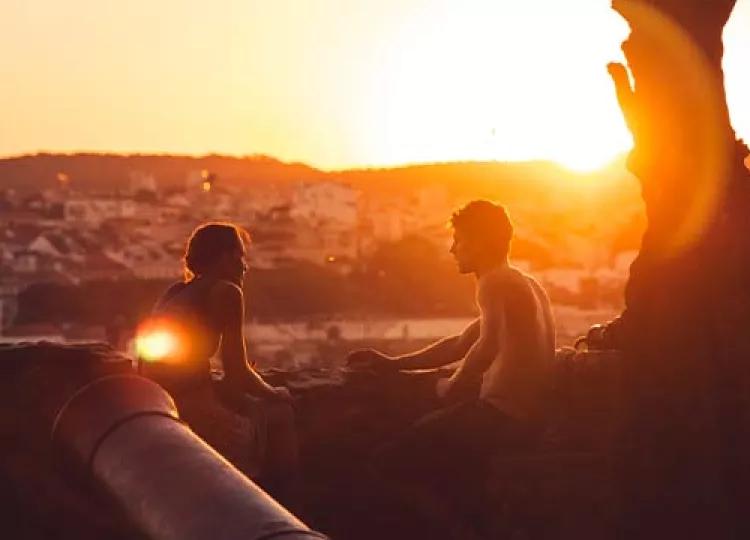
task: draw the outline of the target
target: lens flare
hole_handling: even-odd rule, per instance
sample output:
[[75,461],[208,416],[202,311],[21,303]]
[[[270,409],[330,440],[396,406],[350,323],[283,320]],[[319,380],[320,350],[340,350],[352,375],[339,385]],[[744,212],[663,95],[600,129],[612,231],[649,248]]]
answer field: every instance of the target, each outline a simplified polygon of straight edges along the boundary
[[162,331],[137,337],[136,347],[138,354],[147,361],[156,361],[165,358],[175,351],[176,347],[176,337],[166,331]]
[[[661,200],[657,218],[669,224],[670,236],[663,241],[662,254],[665,258],[678,255],[697,243],[709,228],[719,210],[726,191],[733,142],[726,129],[726,113],[721,81],[699,47],[681,26],[654,7],[640,0],[615,0],[614,7],[639,30],[625,44],[627,57],[627,47],[650,51],[652,66],[637,66],[642,70],[659,68],[664,84],[679,85],[680,92],[650,88],[650,93],[663,100],[658,121],[671,127],[673,141],[656,140],[665,136],[661,124],[658,129],[648,128],[649,124],[657,125],[653,118],[647,119],[637,130],[648,139],[638,150],[647,154],[646,162],[657,166],[659,171],[647,173],[657,179],[659,185],[648,189],[657,189],[680,200]],[[658,108],[651,105],[652,112]],[[689,133],[689,140],[683,137]]]
[[150,363],[159,362],[176,361],[180,353],[180,345],[181,341],[178,333],[172,325],[163,321],[149,321],[141,326],[136,337],[136,351],[138,356],[145,361]]

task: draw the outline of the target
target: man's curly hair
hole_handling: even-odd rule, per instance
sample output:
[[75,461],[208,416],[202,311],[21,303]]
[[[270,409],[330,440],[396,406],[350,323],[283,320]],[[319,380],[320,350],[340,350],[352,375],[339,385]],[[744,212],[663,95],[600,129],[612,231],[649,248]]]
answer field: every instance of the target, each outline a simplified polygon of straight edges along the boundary
[[479,239],[487,248],[500,257],[507,257],[510,247],[510,243],[513,233],[513,226],[504,207],[485,200],[475,200],[467,204],[454,213],[451,218],[451,225],[453,229],[472,238]]

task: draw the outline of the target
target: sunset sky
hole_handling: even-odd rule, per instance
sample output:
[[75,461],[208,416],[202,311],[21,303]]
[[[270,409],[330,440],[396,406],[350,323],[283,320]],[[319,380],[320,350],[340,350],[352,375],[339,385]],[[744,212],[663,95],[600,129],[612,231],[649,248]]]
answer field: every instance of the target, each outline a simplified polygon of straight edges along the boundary
[[[628,29],[606,0],[200,0],[4,0],[0,5],[0,157],[40,151],[90,151],[251,154],[264,153],[289,161],[302,161],[327,169],[433,161],[481,159],[519,160],[543,158],[584,170],[604,163],[629,147],[629,137],[620,116],[605,68],[607,61],[622,59],[619,46]],[[725,35],[727,90],[734,126],[742,137],[750,138],[750,0],[740,0]]]

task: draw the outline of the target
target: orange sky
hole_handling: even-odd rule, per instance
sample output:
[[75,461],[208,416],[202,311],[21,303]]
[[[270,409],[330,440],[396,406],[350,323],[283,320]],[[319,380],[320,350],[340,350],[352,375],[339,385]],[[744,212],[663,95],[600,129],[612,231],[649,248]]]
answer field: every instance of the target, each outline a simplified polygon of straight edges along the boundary
[[[626,24],[601,0],[335,0],[135,0],[120,2],[81,0],[4,0],[0,5],[0,119],[0,156],[39,151],[93,151],[250,154],[262,153],[328,168],[467,159],[552,159],[575,168],[591,168],[628,149],[629,141],[606,74],[605,63],[620,58],[619,43],[627,34]],[[750,0],[740,0],[725,36],[728,98],[735,128],[750,140]]]

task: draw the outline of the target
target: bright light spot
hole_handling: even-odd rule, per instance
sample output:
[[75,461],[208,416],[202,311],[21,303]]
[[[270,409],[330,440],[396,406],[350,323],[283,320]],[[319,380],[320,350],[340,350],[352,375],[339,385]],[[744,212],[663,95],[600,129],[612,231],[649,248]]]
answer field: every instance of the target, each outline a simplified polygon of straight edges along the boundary
[[579,173],[591,173],[601,170],[614,161],[614,156],[608,156],[598,155],[594,153],[588,154],[582,152],[577,154],[572,150],[571,153],[564,157],[560,157],[555,159],[559,164],[571,171]]
[[163,359],[175,353],[177,349],[178,342],[176,336],[172,333],[166,330],[158,330],[140,335],[136,338],[136,348],[138,356],[149,362],[158,361]]
[[373,161],[388,164],[464,160],[552,160],[576,172],[592,172],[605,166],[632,147],[632,139],[621,116],[606,64],[621,57],[620,43],[628,34],[628,26],[606,3],[589,0],[574,3],[545,3],[546,17],[540,17],[538,7],[509,9],[506,2],[483,0],[461,3],[448,0],[434,0],[402,22],[384,45],[377,83],[372,89],[369,123]]
[[203,191],[205,192],[209,192],[211,189],[211,182],[206,180],[207,181],[203,181],[202,186]]
[[[679,81],[680,91],[672,100],[677,102],[668,104],[664,113],[667,119],[677,111],[690,111],[690,123],[696,128],[690,132],[689,144],[682,144],[682,153],[657,157],[659,166],[675,179],[689,178],[689,182],[680,182],[679,201],[672,201],[673,208],[662,208],[660,218],[669,220],[669,234],[656,252],[665,258],[678,255],[699,241],[711,225],[726,195],[726,183],[733,149],[724,122],[724,95],[712,67],[707,61],[703,52],[693,41],[691,36],[673,20],[654,7],[638,0],[620,0],[620,10],[639,27],[638,47],[650,51],[654,56],[653,62],[666,72],[661,75],[666,79]],[[667,178],[659,178],[668,186],[677,187]]]

